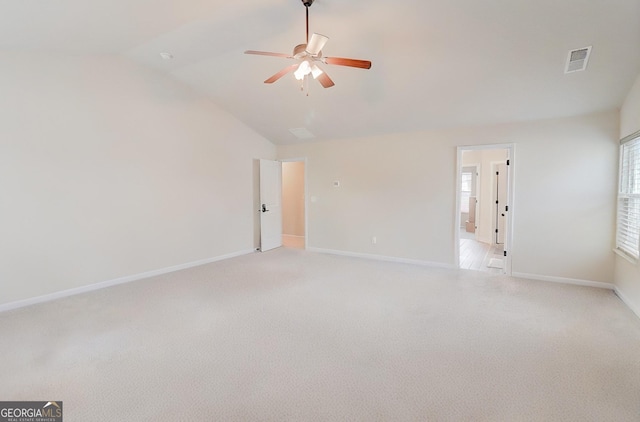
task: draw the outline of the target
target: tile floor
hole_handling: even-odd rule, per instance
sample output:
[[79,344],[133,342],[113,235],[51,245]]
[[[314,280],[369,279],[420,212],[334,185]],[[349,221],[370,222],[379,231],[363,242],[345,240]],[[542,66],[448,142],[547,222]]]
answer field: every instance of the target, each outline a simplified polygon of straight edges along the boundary
[[496,268],[492,265],[503,260],[503,250],[502,245],[492,245],[477,241],[470,234],[463,230],[460,231],[460,269],[466,269],[480,271],[498,274],[503,274],[502,268]]

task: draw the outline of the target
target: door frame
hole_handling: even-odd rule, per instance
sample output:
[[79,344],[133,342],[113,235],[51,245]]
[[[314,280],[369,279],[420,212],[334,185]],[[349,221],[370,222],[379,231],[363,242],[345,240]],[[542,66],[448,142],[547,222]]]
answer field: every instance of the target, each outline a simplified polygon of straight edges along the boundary
[[[303,162],[304,164],[304,213],[305,245],[305,250],[308,249],[309,240],[308,219],[309,202],[308,187],[308,162],[307,157],[298,157],[294,158],[281,159],[278,161],[285,162]],[[281,184],[283,181],[281,178]]]
[[503,273],[507,275],[512,275],[512,261],[514,246],[513,230],[515,217],[514,209],[515,189],[515,177],[516,147],[516,143],[506,143],[504,144],[470,145],[457,147],[456,178],[456,188],[454,244],[454,262],[455,268],[460,268],[460,235],[459,233],[461,221],[460,211],[461,191],[462,156],[464,151],[490,150],[499,149],[508,150],[508,159],[510,162],[508,166],[508,183],[507,192],[509,211],[506,227],[504,250],[508,252],[504,260]]

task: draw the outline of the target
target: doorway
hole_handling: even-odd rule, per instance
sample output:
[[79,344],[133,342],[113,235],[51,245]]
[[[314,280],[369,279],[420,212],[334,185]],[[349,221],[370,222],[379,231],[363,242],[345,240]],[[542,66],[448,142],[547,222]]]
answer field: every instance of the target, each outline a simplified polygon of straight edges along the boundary
[[306,249],[306,211],[305,178],[306,168],[304,159],[282,161],[282,243],[284,247],[299,249]]
[[477,227],[478,211],[477,205],[478,203],[478,195],[479,189],[478,185],[480,170],[480,165],[476,163],[472,164],[467,163],[462,168],[460,179],[461,177],[460,193],[461,197],[460,202],[460,232],[461,238],[475,239],[475,235]]
[[457,196],[455,242],[455,259],[457,268],[500,274],[511,274],[511,246],[513,242],[511,224],[513,217],[511,205],[513,201],[513,161],[515,145],[510,144],[458,147],[457,180]]

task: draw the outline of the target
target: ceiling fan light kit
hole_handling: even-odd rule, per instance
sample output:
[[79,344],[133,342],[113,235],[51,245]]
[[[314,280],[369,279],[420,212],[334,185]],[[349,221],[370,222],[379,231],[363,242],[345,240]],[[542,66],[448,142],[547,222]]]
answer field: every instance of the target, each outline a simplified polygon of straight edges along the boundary
[[302,82],[302,88],[304,91],[304,84],[310,74],[316,81],[317,79],[324,88],[329,88],[335,85],[331,78],[316,64],[318,63],[367,69],[371,69],[371,62],[366,60],[332,57],[323,57],[322,50],[328,41],[329,37],[314,32],[309,39],[309,7],[313,4],[314,0],[301,0],[306,9],[306,43],[295,46],[292,55],[285,54],[251,50],[245,51],[245,54],[260,55],[279,57],[296,60],[300,63],[286,67],[264,81],[264,83],[270,84],[275,82],[287,74],[293,72],[295,79]]

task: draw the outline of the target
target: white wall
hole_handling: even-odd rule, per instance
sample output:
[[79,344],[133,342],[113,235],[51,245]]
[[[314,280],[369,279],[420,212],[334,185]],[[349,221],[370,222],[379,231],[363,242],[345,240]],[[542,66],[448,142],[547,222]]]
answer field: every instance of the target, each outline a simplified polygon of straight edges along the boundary
[[0,304],[7,303],[153,270],[254,249],[253,210],[254,177],[253,158],[275,158],[275,147],[203,97],[155,72],[115,57],[66,57],[4,53],[0,65],[0,252]]
[[282,195],[283,235],[305,236],[305,222],[304,217],[305,213],[304,174],[304,162],[300,161],[294,162],[282,162]]
[[[630,307],[640,316],[640,263],[632,263],[621,257],[616,256],[615,267],[615,285]],[[620,137],[623,138],[640,130],[640,75],[636,80],[624,103],[620,113]]]
[[[613,258],[618,125],[619,114],[615,111],[587,116],[477,128],[398,134],[278,147],[279,158],[308,157],[308,194],[316,199],[308,211],[308,247],[378,255],[452,265],[454,261],[456,146],[516,143],[515,180],[513,272],[611,283],[613,279]],[[339,179],[342,185],[336,189],[331,183]],[[372,245],[371,236],[377,236],[377,245]]]

